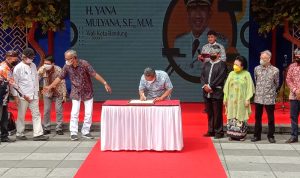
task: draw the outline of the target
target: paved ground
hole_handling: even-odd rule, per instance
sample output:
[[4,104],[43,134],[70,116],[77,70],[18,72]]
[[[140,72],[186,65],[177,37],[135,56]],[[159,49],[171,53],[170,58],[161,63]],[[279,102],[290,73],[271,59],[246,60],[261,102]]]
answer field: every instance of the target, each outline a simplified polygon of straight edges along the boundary
[[[1,143],[0,148],[0,177],[28,177],[32,178],[37,177],[73,177],[84,160],[87,156],[99,137],[99,132],[91,132],[96,137],[94,140],[82,139],[78,141],[69,141],[69,132],[62,136],[53,134],[50,134],[51,140],[46,142],[38,141],[32,141],[32,132],[26,134],[30,139],[26,141],[18,141],[14,143]],[[219,140],[212,139],[224,167],[227,173],[228,177],[235,178],[249,178],[253,177],[258,178],[262,177],[279,178],[300,177],[300,143],[288,144],[283,143],[289,138],[289,135],[276,135],[277,144],[270,144],[267,140],[264,134],[261,141],[253,143],[250,140],[251,135],[248,135],[248,139],[242,142],[232,141],[228,141],[228,138],[219,139]]]
[[284,143],[289,137],[289,135],[275,135],[275,139],[277,140],[277,144],[270,144],[267,140],[266,135],[263,135],[262,140],[254,143],[249,140],[252,135],[248,135],[248,139],[242,142],[232,141],[228,141],[228,138],[224,138],[219,140],[212,139],[224,167],[227,173],[228,177],[235,178],[258,178],[262,177],[267,178],[300,178],[300,143],[288,144]]
[[[69,133],[65,133],[63,136],[54,134],[50,134],[50,141],[32,141],[32,132],[25,133],[29,140],[25,141],[19,141],[12,143],[1,143],[0,148],[0,177],[28,177],[32,178],[39,177],[73,177],[76,173],[81,164],[85,159],[96,142],[99,137],[99,132],[92,132],[93,135],[98,137],[92,140],[84,139],[83,138],[78,141],[70,141],[69,137]],[[15,139],[15,136],[11,137]]]

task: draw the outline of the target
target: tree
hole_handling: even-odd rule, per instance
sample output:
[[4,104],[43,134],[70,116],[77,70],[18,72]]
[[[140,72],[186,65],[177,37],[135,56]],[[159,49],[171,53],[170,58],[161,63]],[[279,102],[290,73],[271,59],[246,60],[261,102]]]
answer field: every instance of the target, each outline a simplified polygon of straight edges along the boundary
[[48,52],[53,53],[54,44],[53,40],[54,36],[53,33],[64,28],[64,20],[67,16],[69,12],[69,0],[13,0],[15,1],[7,0],[2,0],[0,8],[0,15],[3,22],[2,26],[4,29],[15,26],[22,27],[30,29],[29,30],[27,35],[28,41],[31,45],[37,52],[41,58],[40,64],[42,63],[45,56],[45,52],[34,38],[36,30],[39,26],[42,29],[43,33],[48,33]]
[[294,44],[300,47],[300,40],[293,37],[290,33],[290,29],[292,29],[294,24],[295,25],[299,25],[300,19],[300,1],[292,0],[252,0],[251,9],[251,14],[254,18],[254,20],[258,23],[260,27],[258,32],[261,34],[266,34],[280,26],[284,26],[284,32],[283,36],[289,41]]

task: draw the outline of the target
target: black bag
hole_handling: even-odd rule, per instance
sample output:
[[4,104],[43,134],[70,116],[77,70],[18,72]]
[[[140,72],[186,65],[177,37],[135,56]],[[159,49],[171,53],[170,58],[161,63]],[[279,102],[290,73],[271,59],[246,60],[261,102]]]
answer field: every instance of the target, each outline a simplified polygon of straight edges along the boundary
[[13,114],[10,112],[8,112],[8,125],[7,129],[10,136],[14,135],[16,132],[16,126]]

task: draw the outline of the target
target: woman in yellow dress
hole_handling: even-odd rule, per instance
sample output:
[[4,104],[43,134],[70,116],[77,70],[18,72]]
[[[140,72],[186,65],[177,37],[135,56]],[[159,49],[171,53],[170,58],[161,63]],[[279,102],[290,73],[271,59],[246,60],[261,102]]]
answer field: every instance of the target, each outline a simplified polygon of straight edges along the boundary
[[224,97],[223,101],[226,108],[225,112],[227,116],[227,135],[230,140],[245,140],[246,138],[248,127],[247,122],[249,118],[251,111],[250,99],[251,99],[255,91],[253,82],[250,74],[247,70],[247,61],[244,56],[239,56],[235,59],[233,67],[234,71],[230,72],[226,81],[224,88]]

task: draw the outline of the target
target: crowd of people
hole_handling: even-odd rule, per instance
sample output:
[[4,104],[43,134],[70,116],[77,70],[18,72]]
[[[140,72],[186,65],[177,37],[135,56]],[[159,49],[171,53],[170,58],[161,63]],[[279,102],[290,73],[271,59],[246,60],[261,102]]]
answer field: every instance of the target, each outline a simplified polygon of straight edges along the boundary
[[[44,141],[50,139],[47,135],[51,133],[51,123],[50,114],[52,101],[55,101],[56,119],[56,134],[63,135],[63,110],[62,103],[66,101],[67,94],[66,85],[64,80],[67,75],[70,77],[71,85],[71,91],[70,98],[72,101],[72,108],[70,122],[70,140],[78,140],[78,119],[81,100],[85,106],[85,111],[84,122],[81,131],[82,137],[90,139],[94,138],[89,131],[92,123],[93,101],[93,89],[91,77],[93,77],[104,85],[105,90],[110,93],[112,92],[111,87],[103,77],[97,73],[87,61],[82,59],[78,59],[76,51],[72,50],[66,50],[65,55],[66,63],[62,69],[56,65],[53,56],[46,56],[43,65],[38,69],[33,62],[35,55],[34,49],[29,48],[25,48],[21,55],[21,61],[18,61],[18,52],[11,50],[7,52],[5,59],[0,65],[0,114],[1,142],[14,142],[15,140],[8,137],[8,110],[7,106],[10,93],[14,97],[14,101],[18,108],[18,114],[16,124],[16,140],[25,140],[29,139],[25,135],[25,114],[29,106],[31,112],[33,128],[33,141]],[[42,79],[44,84],[42,92],[44,104],[44,125],[42,122],[39,106],[39,94],[40,90],[39,83]]]
[[[101,75],[99,75],[87,61],[82,59],[78,59],[76,51],[72,50],[66,50],[65,55],[66,63],[62,69],[56,65],[53,56],[45,56],[44,63],[37,71],[36,65],[32,62],[35,56],[34,50],[30,48],[25,48],[21,56],[21,61],[18,63],[18,52],[11,50],[6,53],[6,59],[0,65],[0,90],[1,142],[13,142],[14,140],[8,137],[7,125],[8,123],[8,110],[7,105],[10,92],[13,96],[18,109],[18,115],[16,123],[16,139],[21,140],[28,140],[24,133],[25,127],[25,114],[29,106],[32,115],[33,131],[33,140],[38,141],[50,139],[47,135],[51,133],[51,122],[50,115],[52,102],[55,102],[56,120],[56,134],[63,135],[63,109],[62,104],[66,101],[67,93],[66,85],[64,80],[68,74],[71,81],[71,90],[70,97],[72,101],[72,106],[70,122],[70,140],[78,140],[78,119],[81,100],[85,106],[85,111],[84,122],[81,131],[83,138],[94,139],[90,132],[90,128],[92,123],[93,101],[93,89],[91,77],[93,77],[104,85],[105,90],[110,93],[112,92],[111,88]],[[250,74],[247,70],[248,66],[246,58],[242,56],[237,56],[234,61],[233,66],[233,71],[228,73],[228,68],[226,63],[222,57],[222,48],[213,41],[213,43],[208,43],[205,54],[207,59],[207,51],[209,54],[209,60],[203,60],[203,56],[199,55],[199,60],[203,61],[201,69],[201,80],[206,111],[208,118],[208,131],[204,136],[208,137],[221,138],[225,135],[223,128],[223,107],[227,118],[227,131],[226,133],[230,140],[245,140],[248,130],[248,126],[247,122],[251,113],[251,107],[250,102],[254,95],[255,111],[255,125],[254,134],[250,141],[255,142],[261,140],[263,107],[265,108],[268,118],[268,132],[267,137],[270,143],[276,143],[274,136],[275,128],[275,119],[274,114],[277,92],[279,89],[279,70],[270,63],[272,55],[269,50],[262,51],[260,57],[260,65],[256,66],[254,70],[254,83]],[[156,101],[170,99],[173,88],[170,78],[166,72],[147,67],[144,72],[141,78],[139,88],[140,100],[154,99]],[[296,61],[289,66],[286,79],[287,84],[290,89],[290,110],[292,130],[290,139],[285,142],[289,143],[298,142],[298,119],[300,104],[300,49],[294,51]],[[44,108],[43,125],[39,108],[39,80],[43,80],[43,90],[40,92],[43,94]],[[209,32],[207,36],[214,35],[214,32]]]
[[[242,56],[237,56],[234,61],[233,66],[233,70],[228,74],[226,65],[221,58],[222,54],[222,48],[215,42],[209,42],[206,46],[205,58],[202,54],[198,55],[199,60],[203,61],[201,75],[201,80],[203,92],[203,97],[206,104],[205,106],[208,117],[208,131],[204,136],[210,137],[212,136],[217,139],[224,137],[222,110],[223,110],[222,101],[225,108],[225,113],[227,117],[227,137],[231,140],[236,140],[240,141],[245,140],[248,130],[248,126],[247,122],[251,113],[251,108],[250,101],[254,97],[255,109],[255,123],[254,134],[250,141],[255,142],[261,140],[263,107],[265,108],[268,119],[268,129],[267,138],[270,143],[276,143],[274,136],[275,128],[275,118],[274,114],[277,94],[279,90],[279,69],[271,64],[272,53],[268,50],[262,51],[260,55],[260,64],[254,68],[254,83],[250,74],[247,70],[248,66],[246,58]],[[294,51],[295,61],[289,66],[286,79],[286,83],[290,89],[290,93],[289,97],[291,110],[290,109],[291,125],[292,127],[291,136],[285,143],[291,143],[298,142],[298,124],[300,92],[300,49]],[[214,32],[207,33],[209,39]],[[207,51],[209,54],[209,60],[204,60],[207,56]]]
[[[65,79],[67,75],[70,77],[71,85],[70,99],[72,100],[72,107],[70,119],[70,140],[79,140],[78,133],[78,120],[81,100],[85,106],[84,122],[81,131],[81,137],[93,139],[90,129],[92,123],[93,103],[93,88],[91,76],[100,82],[109,94],[113,91],[105,79],[95,71],[91,65],[85,60],[78,58],[75,50],[67,50],[64,55],[66,64],[61,68],[55,64],[54,56],[46,56],[42,65],[38,70],[34,63],[35,53],[33,49],[27,48],[22,52],[20,63],[18,59],[18,53],[12,50],[8,51],[5,59],[0,65],[0,114],[1,142],[12,142],[16,141],[8,137],[8,106],[9,94],[11,93],[18,108],[18,115],[16,123],[16,140],[27,140],[25,133],[25,114],[29,106],[32,115],[33,133],[33,140],[37,141],[48,140],[51,132],[51,122],[50,115],[52,102],[55,102],[56,120],[56,134],[63,135],[63,104],[66,100],[67,94]],[[223,129],[223,107],[227,116],[226,135],[231,140],[245,140],[248,130],[248,120],[251,113],[251,106],[250,102],[253,97],[255,105],[255,125],[254,134],[250,141],[255,142],[261,140],[263,107],[265,108],[268,119],[268,131],[267,138],[270,143],[276,143],[274,136],[275,128],[275,118],[274,114],[277,94],[279,87],[279,69],[271,64],[272,53],[268,50],[262,51],[260,55],[260,64],[254,68],[254,83],[250,74],[247,70],[248,66],[246,58],[238,55],[233,62],[233,71],[229,72],[224,55],[224,47],[217,43],[216,33],[211,30],[207,33],[208,44],[203,47],[202,52],[197,58],[202,61],[201,74],[201,81],[205,106],[208,119],[208,131],[204,136],[218,139],[224,137],[225,133]],[[147,67],[140,80],[139,89],[140,100],[152,99],[156,101],[170,99],[173,88],[170,78],[166,72]],[[294,53],[295,61],[288,67],[286,82],[290,90],[289,101],[290,99],[291,136],[285,143],[298,142],[298,119],[300,108],[300,50],[296,49]],[[43,96],[44,106],[43,125],[39,108],[39,80],[43,80],[43,88],[41,92]]]

